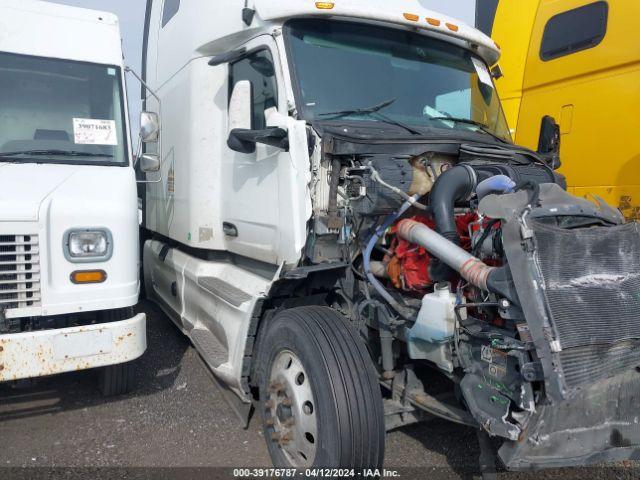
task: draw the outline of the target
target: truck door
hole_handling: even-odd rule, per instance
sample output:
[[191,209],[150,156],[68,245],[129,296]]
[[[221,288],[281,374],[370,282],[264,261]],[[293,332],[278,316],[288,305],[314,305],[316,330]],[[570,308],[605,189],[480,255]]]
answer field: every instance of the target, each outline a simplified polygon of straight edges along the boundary
[[[299,254],[295,252],[298,242],[290,242],[292,229],[300,229],[299,222],[295,220],[296,202],[301,201],[293,190],[296,183],[296,169],[290,152],[286,152],[279,148],[257,143],[255,153],[241,153],[233,151],[225,145],[223,149],[222,170],[223,185],[222,206],[222,218],[225,228],[227,250],[231,252],[273,264],[278,264],[284,261],[294,261]],[[263,129],[267,127],[265,111],[275,107],[282,116],[287,116],[287,103],[277,47],[271,36],[263,36],[246,44],[247,53],[243,57],[229,65],[229,92],[233,91],[235,84],[240,81],[250,81],[252,88],[252,129]]]

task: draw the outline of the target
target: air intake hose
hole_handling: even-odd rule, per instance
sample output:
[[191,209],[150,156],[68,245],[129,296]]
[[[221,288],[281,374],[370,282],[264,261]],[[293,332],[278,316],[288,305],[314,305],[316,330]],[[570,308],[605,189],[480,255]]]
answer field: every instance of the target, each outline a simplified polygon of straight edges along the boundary
[[399,222],[397,231],[399,236],[409,242],[423,247],[432,255],[457,272],[470,283],[483,290],[492,292],[517,304],[519,303],[513,284],[510,273],[507,266],[499,267],[493,267],[489,266],[460,247],[423,224],[410,219],[406,219]]
[[467,199],[474,193],[477,182],[477,175],[474,169],[468,165],[458,165],[440,174],[429,195],[429,201],[436,225],[436,231],[442,236],[448,240],[453,242],[459,245],[459,240],[454,212],[455,202]]

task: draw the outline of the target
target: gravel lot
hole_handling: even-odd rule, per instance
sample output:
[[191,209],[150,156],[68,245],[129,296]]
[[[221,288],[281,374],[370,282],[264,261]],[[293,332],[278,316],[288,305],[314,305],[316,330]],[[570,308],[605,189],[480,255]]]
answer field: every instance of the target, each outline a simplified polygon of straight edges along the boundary
[[[258,420],[254,418],[248,429],[244,430],[201,364],[194,349],[155,305],[145,303],[138,307],[147,313],[149,347],[139,364],[137,389],[130,395],[106,401],[97,392],[95,373],[90,371],[41,379],[35,384],[16,388],[0,384],[0,478],[70,477],[87,478],[136,478],[140,477],[167,478],[230,478],[233,470],[212,470],[208,467],[249,467],[270,465]],[[405,478],[479,478],[477,439],[474,430],[441,421],[434,421],[427,424],[409,427],[390,433],[387,438],[386,468],[413,467],[410,472],[400,471]],[[498,477],[513,479],[634,478],[638,472],[622,465],[614,469],[565,469],[533,474],[500,473]],[[168,467],[190,467],[196,470],[164,470]]]

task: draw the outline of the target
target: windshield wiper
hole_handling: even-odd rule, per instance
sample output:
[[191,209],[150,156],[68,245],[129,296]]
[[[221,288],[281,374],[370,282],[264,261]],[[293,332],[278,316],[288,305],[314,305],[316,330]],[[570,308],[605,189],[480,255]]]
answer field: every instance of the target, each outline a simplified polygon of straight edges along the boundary
[[10,152],[0,152],[0,158],[22,156],[20,155],[29,156],[58,156],[81,157],[94,157],[113,158],[114,155],[97,153],[75,151],[59,150],[52,149],[48,150],[30,150]]
[[481,131],[504,143],[509,143],[504,139],[492,132],[489,126],[477,121],[470,119],[459,117],[440,116],[438,117],[429,117],[429,120],[433,120],[450,121],[457,123],[462,123],[472,125],[478,127]]
[[396,97],[371,107],[341,111],[321,113],[317,116],[332,116],[337,118],[352,115],[358,115],[371,116],[389,124],[391,124],[402,128],[415,135],[421,135],[421,132],[399,121],[393,119],[381,113],[380,110],[392,104],[396,101]]

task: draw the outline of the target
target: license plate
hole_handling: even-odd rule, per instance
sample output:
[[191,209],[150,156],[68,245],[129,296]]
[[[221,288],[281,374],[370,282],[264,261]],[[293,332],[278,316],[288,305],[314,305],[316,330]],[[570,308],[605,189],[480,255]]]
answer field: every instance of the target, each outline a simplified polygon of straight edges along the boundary
[[60,334],[53,338],[54,355],[57,360],[64,359],[86,357],[103,354],[110,353],[113,345],[112,332],[107,330],[97,330],[91,331]]

